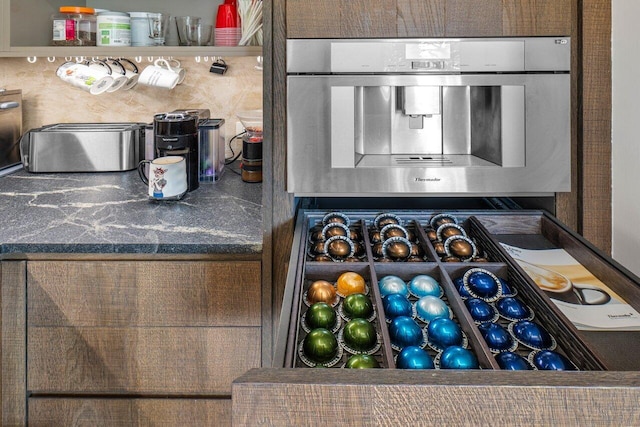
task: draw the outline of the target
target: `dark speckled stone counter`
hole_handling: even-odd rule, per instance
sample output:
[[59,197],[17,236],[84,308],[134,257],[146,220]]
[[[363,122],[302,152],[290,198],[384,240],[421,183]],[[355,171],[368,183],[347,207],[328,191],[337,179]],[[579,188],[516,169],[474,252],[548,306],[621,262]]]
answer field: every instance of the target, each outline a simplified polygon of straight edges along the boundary
[[3,254],[58,253],[211,254],[256,254],[262,251],[261,184],[244,183],[228,166],[221,179],[214,183],[201,183],[200,188],[187,194],[182,201],[163,202],[151,201],[146,196],[146,188],[135,171],[112,173],[53,174],[32,174],[22,170],[0,178],[0,242]]

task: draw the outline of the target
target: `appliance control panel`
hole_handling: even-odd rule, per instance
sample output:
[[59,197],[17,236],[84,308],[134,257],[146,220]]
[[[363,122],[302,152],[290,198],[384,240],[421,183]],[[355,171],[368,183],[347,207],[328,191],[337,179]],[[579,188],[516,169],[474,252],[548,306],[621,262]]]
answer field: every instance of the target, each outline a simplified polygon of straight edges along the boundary
[[566,72],[570,71],[570,39],[566,37],[531,37],[519,38],[515,38],[408,39],[288,39],[287,44],[287,73],[329,73],[333,74],[352,73],[455,73],[478,72],[538,72],[543,71]]

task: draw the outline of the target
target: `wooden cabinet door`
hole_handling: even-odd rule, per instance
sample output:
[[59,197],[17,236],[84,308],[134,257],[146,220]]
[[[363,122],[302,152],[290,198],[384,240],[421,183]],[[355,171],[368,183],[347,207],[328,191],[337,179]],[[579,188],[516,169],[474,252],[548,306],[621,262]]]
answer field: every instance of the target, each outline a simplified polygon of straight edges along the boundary
[[286,38],[339,38],[396,37],[397,33],[396,24],[396,0],[352,0],[348,1],[338,0],[288,0],[286,4]]
[[570,0],[504,0],[503,5],[503,34],[506,36],[565,36],[572,35],[573,19],[574,14],[573,7],[576,1]]
[[397,0],[397,37],[445,37],[445,10],[446,0]]
[[286,38],[356,38],[413,37],[480,37],[571,35],[574,0],[368,0],[342,1],[338,0],[286,0]]
[[27,263],[27,390],[34,393],[102,393],[166,395],[205,394],[230,395],[232,380],[250,368],[261,366],[261,310],[260,263],[256,261],[192,262],[111,262],[89,261],[58,262],[36,261]]

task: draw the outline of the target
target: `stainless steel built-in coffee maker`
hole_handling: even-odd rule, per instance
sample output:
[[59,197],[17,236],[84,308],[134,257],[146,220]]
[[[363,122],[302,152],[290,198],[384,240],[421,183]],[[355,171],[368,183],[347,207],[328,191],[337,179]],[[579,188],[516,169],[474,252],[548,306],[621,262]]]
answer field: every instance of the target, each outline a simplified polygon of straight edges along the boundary
[[287,117],[288,191],[300,195],[342,195],[365,196],[392,194],[397,195],[547,195],[570,190],[570,41],[567,37],[467,39],[409,39],[287,40]]

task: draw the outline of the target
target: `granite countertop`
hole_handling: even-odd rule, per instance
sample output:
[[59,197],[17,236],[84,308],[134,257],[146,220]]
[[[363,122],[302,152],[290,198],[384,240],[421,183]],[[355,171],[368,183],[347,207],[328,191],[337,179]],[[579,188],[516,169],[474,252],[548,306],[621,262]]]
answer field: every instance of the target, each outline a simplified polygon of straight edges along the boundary
[[199,188],[189,193],[180,201],[154,201],[148,199],[145,186],[135,171],[107,173],[75,173],[35,174],[20,170],[0,178],[0,214],[3,219],[0,229],[1,254],[38,253],[75,253],[254,254],[262,251],[262,233],[261,184],[243,182],[238,174],[231,169],[238,169],[236,164],[226,167],[220,180],[213,183],[201,183]]

